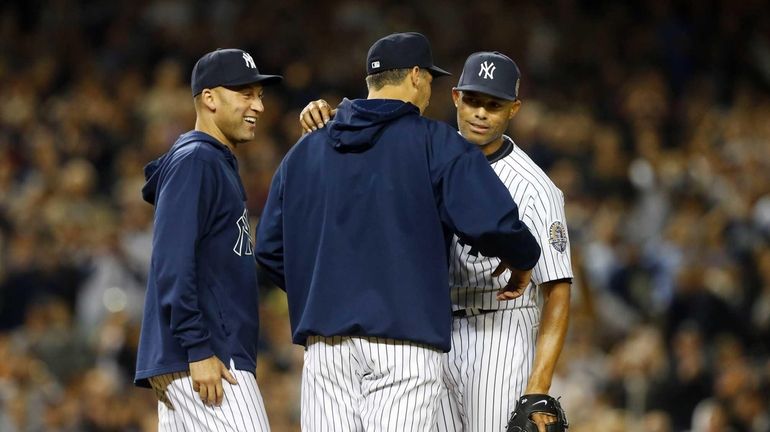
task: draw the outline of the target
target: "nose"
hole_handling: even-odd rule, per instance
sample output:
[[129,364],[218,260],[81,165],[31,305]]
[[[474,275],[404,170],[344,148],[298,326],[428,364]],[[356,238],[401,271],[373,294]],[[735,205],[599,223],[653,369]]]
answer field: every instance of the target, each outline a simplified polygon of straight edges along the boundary
[[479,107],[475,112],[475,117],[482,120],[486,119],[488,114],[484,108],[483,107]]
[[257,97],[255,98],[254,98],[251,104],[250,108],[260,114],[264,112],[264,106],[261,98]]

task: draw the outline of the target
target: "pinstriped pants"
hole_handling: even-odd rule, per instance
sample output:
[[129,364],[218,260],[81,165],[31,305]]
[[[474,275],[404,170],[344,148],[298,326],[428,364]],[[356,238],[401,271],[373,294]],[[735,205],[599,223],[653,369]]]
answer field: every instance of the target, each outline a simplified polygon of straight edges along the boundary
[[396,340],[370,337],[323,337],[313,336],[308,339],[304,359],[302,383],[301,420],[302,430],[308,432],[385,432],[414,432],[431,430],[436,420],[439,395],[442,387],[441,366],[442,352],[433,348]]
[[220,407],[213,407],[204,405],[196,392],[193,391],[193,383],[188,372],[180,372],[151,377],[150,382],[159,399],[158,408],[159,432],[196,432],[200,431],[233,432],[269,432],[270,429],[262,397],[253,373],[235,369],[231,360],[231,372],[237,380],[238,385],[232,385],[223,379],[224,398]]
[[440,412],[435,431],[442,432],[474,432],[503,431],[518,399],[526,388],[534,359],[536,339],[539,326],[539,309],[533,307],[492,312],[468,317],[453,318],[452,349],[443,359],[445,388],[440,401]]

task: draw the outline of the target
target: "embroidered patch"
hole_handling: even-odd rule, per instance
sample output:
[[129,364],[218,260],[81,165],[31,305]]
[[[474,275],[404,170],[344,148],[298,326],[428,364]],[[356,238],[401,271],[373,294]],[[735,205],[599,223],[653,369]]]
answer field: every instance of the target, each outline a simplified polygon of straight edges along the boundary
[[552,247],[557,251],[561,253],[565,252],[567,247],[568,242],[567,233],[565,226],[560,221],[556,221],[551,224],[549,231],[549,242]]

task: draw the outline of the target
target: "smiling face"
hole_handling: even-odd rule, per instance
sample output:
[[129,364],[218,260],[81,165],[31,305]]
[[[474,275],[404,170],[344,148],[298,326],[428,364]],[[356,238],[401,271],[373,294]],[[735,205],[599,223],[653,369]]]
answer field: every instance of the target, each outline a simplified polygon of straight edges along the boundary
[[457,120],[459,131],[465,139],[481,147],[485,155],[493,154],[502,144],[502,137],[508,126],[509,121],[517,112],[521,104],[519,100],[511,101],[478,92],[453,90],[452,95],[457,111]]
[[235,87],[217,87],[211,90],[211,96],[215,106],[213,114],[213,122],[220,133],[219,139],[224,139],[223,144],[234,147],[238,144],[254,140],[256,133],[256,121],[264,111],[264,106],[262,101],[263,93],[263,87],[259,84],[254,84]]

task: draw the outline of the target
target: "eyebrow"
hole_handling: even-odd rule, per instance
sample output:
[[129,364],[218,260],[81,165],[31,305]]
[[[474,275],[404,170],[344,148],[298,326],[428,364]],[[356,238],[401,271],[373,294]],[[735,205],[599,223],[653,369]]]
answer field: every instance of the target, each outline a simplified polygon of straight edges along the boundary
[[506,100],[494,96],[479,92],[463,92],[463,97],[471,97],[479,99],[484,99],[489,102],[504,103]]

